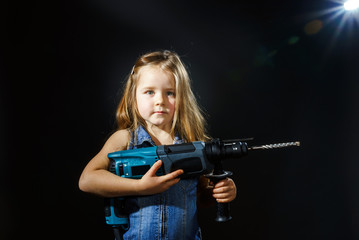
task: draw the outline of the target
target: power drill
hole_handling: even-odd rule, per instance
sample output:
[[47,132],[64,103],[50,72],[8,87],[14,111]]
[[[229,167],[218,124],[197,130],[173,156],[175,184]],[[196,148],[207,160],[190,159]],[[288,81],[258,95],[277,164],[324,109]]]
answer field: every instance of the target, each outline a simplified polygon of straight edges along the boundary
[[[193,178],[203,175],[211,180],[214,184],[232,175],[231,171],[224,171],[222,165],[222,160],[231,159],[236,159],[247,155],[249,150],[268,149],[295,146],[299,146],[300,142],[292,142],[248,147],[247,143],[243,139],[227,140],[214,139],[214,140],[207,142],[198,141],[189,143],[170,145],[165,145],[113,152],[108,154],[110,161],[109,171],[121,177],[136,179],[140,179],[152,166],[158,160],[162,160],[163,163],[161,167],[156,173],[158,176],[166,174],[179,169],[183,169],[184,173],[180,175],[180,178]],[[118,198],[111,198],[105,199],[105,213],[106,223],[114,228],[114,230],[126,231],[129,227],[128,217],[125,212],[124,205],[125,198],[120,197]],[[215,220],[218,222],[225,222],[231,219],[228,203],[217,203],[217,214]]]

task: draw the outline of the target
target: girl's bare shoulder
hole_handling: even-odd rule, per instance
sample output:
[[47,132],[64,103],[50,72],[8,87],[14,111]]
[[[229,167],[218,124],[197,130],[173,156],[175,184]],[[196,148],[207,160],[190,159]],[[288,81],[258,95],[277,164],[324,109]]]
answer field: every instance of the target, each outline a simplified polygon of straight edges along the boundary
[[113,150],[120,151],[118,150],[123,150],[127,149],[128,145],[130,141],[130,134],[129,130],[125,129],[123,129],[115,132],[110,136],[105,145],[107,147]]

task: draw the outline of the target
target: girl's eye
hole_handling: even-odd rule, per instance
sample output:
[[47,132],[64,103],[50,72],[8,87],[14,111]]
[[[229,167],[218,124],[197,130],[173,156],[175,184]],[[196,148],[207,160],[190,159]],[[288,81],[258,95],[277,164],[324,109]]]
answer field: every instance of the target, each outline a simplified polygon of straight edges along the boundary
[[149,90],[144,93],[148,95],[153,95],[154,93],[154,91],[150,90]]
[[175,96],[175,93],[170,91],[166,93],[168,94],[166,95],[171,96]]

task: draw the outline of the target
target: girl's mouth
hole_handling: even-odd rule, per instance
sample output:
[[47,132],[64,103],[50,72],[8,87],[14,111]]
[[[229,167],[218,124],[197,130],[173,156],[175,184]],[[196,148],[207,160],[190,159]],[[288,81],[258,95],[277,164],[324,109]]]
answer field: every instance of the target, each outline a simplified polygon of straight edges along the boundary
[[165,114],[167,112],[163,111],[156,111],[153,113],[160,114]]

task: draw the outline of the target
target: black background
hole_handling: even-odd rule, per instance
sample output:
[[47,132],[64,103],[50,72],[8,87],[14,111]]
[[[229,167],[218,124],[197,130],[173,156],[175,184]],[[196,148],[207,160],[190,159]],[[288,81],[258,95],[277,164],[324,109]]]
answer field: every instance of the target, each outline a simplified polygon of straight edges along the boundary
[[[96,1],[6,1],[0,3],[0,68],[0,132],[0,188],[0,239],[113,239],[111,229],[105,225],[102,199],[79,191],[77,182],[82,170],[90,159],[96,154],[115,127],[115,111],[125,79],[138,56],[149,51],[167,49],[177,51],[188,67],[193,83],[193,89],[201,105],[206,112],[211,136],[224,139],[254,137],[253,145],[298,140],[302,143],[301,147],[273,151],[251,152],[246,158],[224,163],[226,169],[232,170],[239,189],[238,198],[231,204],[233,220],[225,224],[217,224],[213,222],[214,208],[200,210],[200,221],[205,239],[359,239],[359,178],[358,174],[359,98],[359,22],[350,18],[342,24],[341,15],[334,19],[335,12],[324,14],[324,10],[337,6],[339,2],[306,0],[296,1],[212,1]],[[322,26],[316,34],[305,31],[312,20],[319,20]]]

